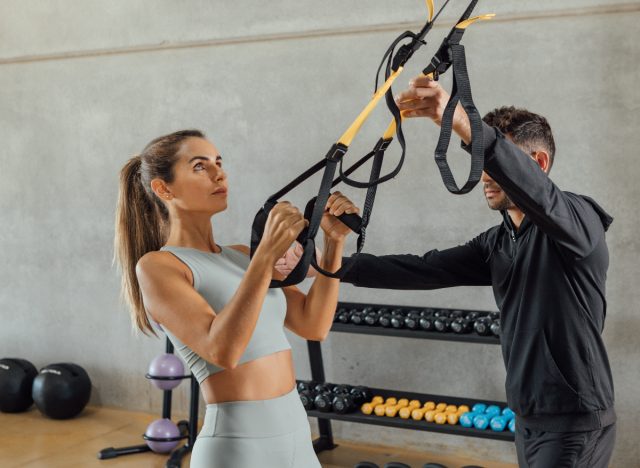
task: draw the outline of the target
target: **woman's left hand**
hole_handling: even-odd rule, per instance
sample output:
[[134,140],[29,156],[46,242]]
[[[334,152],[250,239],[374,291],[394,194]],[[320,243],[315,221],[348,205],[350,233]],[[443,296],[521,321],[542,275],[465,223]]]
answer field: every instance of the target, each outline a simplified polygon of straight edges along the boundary
[[337,217],[343,214],[357,214],[361,211],[346,197],[336,190],[328,199],[321,222],[321,226],[326,236],[334,240],[342,240],[351,232],[350,228],[340,221]]

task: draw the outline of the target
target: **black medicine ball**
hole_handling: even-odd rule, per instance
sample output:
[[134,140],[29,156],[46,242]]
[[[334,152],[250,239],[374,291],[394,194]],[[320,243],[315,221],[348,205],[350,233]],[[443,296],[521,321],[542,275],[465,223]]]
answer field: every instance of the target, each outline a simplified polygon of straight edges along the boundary
[[68,363],[50,364],[41,370],[33,383],[32,396],[37,408],[48,417],[55,419],[66,419],[73,418],[81,412],[89,401],[91,392],[91,382],[89,376],[83,368],[75,364]]
[[31,391],[34,379],[38,372],[34,365],[27,361],[22,359],[8,358],[0,359],[0,412],[15,413],[25,411],[30,408],[33,403]]

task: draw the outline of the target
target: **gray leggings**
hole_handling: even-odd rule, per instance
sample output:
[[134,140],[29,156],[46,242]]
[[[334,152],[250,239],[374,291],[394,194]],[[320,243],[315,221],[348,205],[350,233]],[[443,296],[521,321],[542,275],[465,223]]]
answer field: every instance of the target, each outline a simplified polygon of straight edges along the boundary
[[301,402],[296,387],[290,393],[268,400],[226,402],[207,405],[203,427],[196,440],[191,457],[190,468],[322,468],[312,446],[311,434],[306,412]]

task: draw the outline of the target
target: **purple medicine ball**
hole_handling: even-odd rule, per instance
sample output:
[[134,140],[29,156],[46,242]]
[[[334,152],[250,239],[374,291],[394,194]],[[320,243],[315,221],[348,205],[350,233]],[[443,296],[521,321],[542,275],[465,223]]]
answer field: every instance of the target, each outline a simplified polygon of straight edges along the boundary
[[[166,419],[159,419],[152,422],[147,428],[145,432],[145,436],[160,439],[167,439],[180,437],[180,431],[177,425],[170,420],[165,418]],[[146,443],[151,449],[153,451],[157,453],[166,453],[171,451],[179,444],[179,440],[173,441],[162,442],[147,440]]]
[[153,359],[149,367],[148,373],[154,385],[162,390],[170,390],[176,387],[181,383],[181,379],[173,380],[162,380],[154,379],[154,377],[180,377],[184,375],[184,366],[181,360],[174,354],[162,354]]

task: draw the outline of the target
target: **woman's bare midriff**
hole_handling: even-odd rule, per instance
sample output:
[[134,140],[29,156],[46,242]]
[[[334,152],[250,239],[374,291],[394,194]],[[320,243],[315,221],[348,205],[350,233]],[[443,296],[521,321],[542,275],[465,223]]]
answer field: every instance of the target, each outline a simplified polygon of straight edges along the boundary
[[285,350],[239,365],[234,369],[223,370],[212,375],[203,381],[200,386],[204,401],[209,404],[234,401],[264,400],[278,397],[288,393],[295,387],[295,375],[291,350]]

